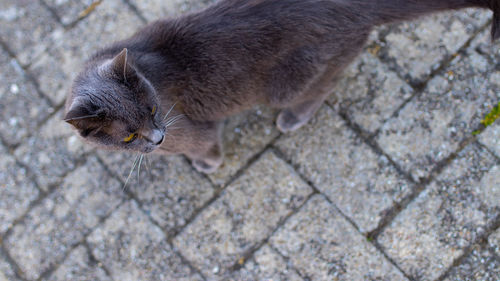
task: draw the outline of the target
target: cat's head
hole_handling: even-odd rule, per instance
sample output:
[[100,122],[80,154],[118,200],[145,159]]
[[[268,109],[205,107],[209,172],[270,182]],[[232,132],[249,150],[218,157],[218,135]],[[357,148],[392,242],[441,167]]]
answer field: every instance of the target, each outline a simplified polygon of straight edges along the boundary
[[134,68],[128,60],[128,51],[125,49],[114,57],[89,63],[84,71],[77,76],[72,87],[71,94],[67,100],[64,120],[72,125],[79,133],[85,139],[104,148],[132,150],[143,153],[149,153],[158,147],[163,141],[165,133],[165,128],[160,111],[160,102],[152,85],[138,72]]

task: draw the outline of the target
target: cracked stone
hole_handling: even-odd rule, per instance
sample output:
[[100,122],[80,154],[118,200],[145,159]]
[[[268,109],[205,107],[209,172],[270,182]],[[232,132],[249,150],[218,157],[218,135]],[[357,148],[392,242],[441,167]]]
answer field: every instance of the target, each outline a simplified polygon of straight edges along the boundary
[[458,157],[412,202],[404,209],[380,235],[378,241],[385,251],[408,275],[420,280],[433,280],[438,277],[450,267],[455,259],[463,254],[463,249],[476,241],[500,213],[500,201],[496,200],[499,186],[500,170],[493,156],[478,146],[472,144],[459,153]]
[[239,178],[229,186],[217,200],[206,209],[174,239],[174,244],[188,260],[190,260],[207,278],[222,279],[244,255],[266,238],[281,221],[303,202],[311,192],[311,188],[298,177],[290,166],[278,158],[271,152],[267,152]]

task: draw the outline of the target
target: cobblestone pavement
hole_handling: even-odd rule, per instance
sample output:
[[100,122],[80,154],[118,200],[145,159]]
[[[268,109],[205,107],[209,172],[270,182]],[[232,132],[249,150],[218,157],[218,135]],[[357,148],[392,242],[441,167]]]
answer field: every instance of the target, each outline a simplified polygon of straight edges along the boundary
[[228,120],[225,133],[226,155],[225,165],[217,173],[208,176],[197,173],[183,157],[150,157],[138,178],[134,175],[127,187],[123,187],[135,155],[97,151],[83,143],[61,119],[62,107],[69,85],[83,62],[96,48],[129,35],[138,27],[160,16],[172,16],[202,8],[209,0],[0,0],[0,280],[500,280],[500,122],[484,128],[479,121],[500,101],[500,43],[492,44],[489,40],[490,12],[466,10],[435,15],[411,22],[381,27],[373,33],[366,50],[346,72],[344,78],[310,124],[294,133],[281,135],[274,126],[275,111],[262,107]]

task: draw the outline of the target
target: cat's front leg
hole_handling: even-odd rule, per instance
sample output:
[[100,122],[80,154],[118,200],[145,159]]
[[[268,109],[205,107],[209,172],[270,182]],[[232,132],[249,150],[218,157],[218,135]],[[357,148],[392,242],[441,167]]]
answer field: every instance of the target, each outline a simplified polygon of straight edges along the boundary
[[196,147],[188,153],[186,153],[186,156],[191,159],[193,167],[200,172],[208,174],[215,172],[222,164],[224,155],[223,151],[222,142],[223,122],[218,123],[204,124],[198,129],[198,133],[196,137]]
[[210,148],[207,153],[196,159],[192,159],[192,164],[195,169],[200,172],[208,174],[215,172],[219,168],[223,162],[223,158],[222,147],[217,143]]

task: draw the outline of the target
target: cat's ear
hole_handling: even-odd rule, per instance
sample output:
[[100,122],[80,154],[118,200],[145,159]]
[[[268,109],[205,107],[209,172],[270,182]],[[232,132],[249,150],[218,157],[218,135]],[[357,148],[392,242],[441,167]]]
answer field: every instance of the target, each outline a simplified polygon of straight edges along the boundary
[[94,107],[90,105],[86,102],[81,99],[83,98],[78,98],[73,101],[70,107],[63,120],[72,125],[79,130],[84,137],[94,130],[98,128],[102,122],[103,116],[102,112],[97,111]]
[[123,79],[126,83],[134,82],[137,77],[137,73],[131,64],[130,66],[128,54],[128,49],[124,48],[120,53],[113,58],[110,65],[111,71],[119,77]]

